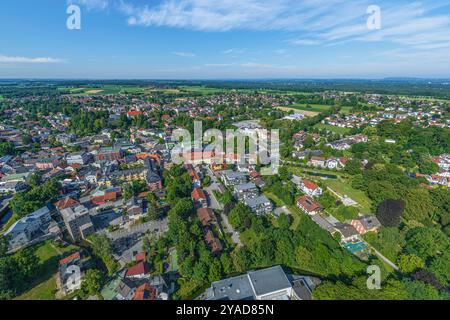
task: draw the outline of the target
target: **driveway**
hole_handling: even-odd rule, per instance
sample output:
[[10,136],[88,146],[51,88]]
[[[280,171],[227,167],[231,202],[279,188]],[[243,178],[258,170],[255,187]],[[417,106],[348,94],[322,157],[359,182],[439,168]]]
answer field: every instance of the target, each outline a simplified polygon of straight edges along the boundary
[[228,233],[231,234],[232,239],[235,244],[239,247],[243,245],[240,239],[240,237],[239,232],[235,231],[233,227],[231,225],[228,220],[228,218],[222,211],[221,216],[221,217],[223,224],[225,227]]

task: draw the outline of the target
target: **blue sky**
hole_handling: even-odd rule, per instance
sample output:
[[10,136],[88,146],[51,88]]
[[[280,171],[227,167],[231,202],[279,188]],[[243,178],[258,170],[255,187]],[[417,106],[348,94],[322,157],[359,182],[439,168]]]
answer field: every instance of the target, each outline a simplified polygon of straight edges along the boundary
[[[0,78],[48,78],[187,79],[274,78],[377,78],[397,76],[408,77],[433,77],[450,78],[450,0],[418,1],[354,0],[122,0],[5,0],[0,2]],[[67,8],[70,3],[81,7],[81,30],[66,29]],[[367,29],[367,7],[377,5],[381,10],[381,30]]]

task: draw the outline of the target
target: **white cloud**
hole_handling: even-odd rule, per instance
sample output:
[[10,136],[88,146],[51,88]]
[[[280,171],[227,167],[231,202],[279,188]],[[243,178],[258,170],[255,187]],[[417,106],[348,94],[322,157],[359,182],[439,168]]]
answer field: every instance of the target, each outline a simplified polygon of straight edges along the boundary
[[180,52],[176,51],[178,52],[171,52],[171,54],[181,57],[190,58],[192,58],[196,56],[194,53],[188,52]]
[[[321,44],[327,46],[353,42],[374,42],[385,41],[413,47],[418,50],[427,50],[444,47],[450,40],[450,17],[439,12],[448,12],[448,0],[423,1],[417,0],[379,0],[375,3],[371,0],[204,0],[141,0],[137,2],[133,0],[67,0],[71,2],[81,4],[88,8],[103,10],[113,6],[124,15],[129,25],[133,26],[181,28],[190,30],[222,32],[237,30],[265,31],[272,30],[290,32],[287,42],[293,45],[314,46]],[[381,9],[382,29],[372,31],[367,29],[366,23],[369,16],[366,12],[368,5],[377,4]],[[225,50],[224,55],[237,56],[248,52],[240,48]]]
[[112,1],[108,0],[67,0],[68,5],[69,4],[75,4],[84,6],[89,10],[103,10],[107,9],[110,5]]
[[52,58],[50,57],[38,57],[34,58],[18,56],[10,56],[0,55],[0,63],[27,63],[42,64],[46,64],[59,63],[64,62],[64,60]]

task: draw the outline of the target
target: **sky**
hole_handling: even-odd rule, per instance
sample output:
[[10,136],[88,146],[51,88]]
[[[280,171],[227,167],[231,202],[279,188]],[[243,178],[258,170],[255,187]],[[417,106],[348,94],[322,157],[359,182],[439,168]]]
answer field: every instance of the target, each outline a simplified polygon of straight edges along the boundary
[[[2,0],[0,6],[0,78],[150,79],[196,79],[371,78],[400,77],[450,78],[450,0],[345,0],[68,0]],[[67,29],[67,20],[72,16],[66,12],[70,5],[80,7],[81,30]]]

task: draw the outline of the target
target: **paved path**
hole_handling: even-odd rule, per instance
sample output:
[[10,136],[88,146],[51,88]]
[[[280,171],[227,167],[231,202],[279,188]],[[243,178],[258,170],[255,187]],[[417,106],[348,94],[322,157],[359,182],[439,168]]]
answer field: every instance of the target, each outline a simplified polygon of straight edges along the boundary
[[231,236],[234,243],[239,247],[243,245],[240,239],[240,237],[239,232],[235,231],[233,227],[231,225],[228,220],[228,218],[222,211],[221,215],[221,219],[227,230],[232,236]]
[[381,259],[386,263],[391,266],[394,270],[398,271],[399,269],[399,267],[393,263],[393,262],[383,255],[373,247],[373,246],[366,242],[377,256]]
[[211,179],[211,183],[209,187],[203,189],[207,192],[210,202],[210,206],[212,209],[221,211],[221,218],[222,222],[225,227],[226,231],[231,235],[233,241],[238,247],[242,246],[242,242],[240,240],[239,234],[231,225],[228,220],[228,217],[223,213],[224,208],[222,204],[217,200],[213,192],[214,190],[219,191],[219,185],[216,177],[210,169],[208,169],[207,172]]

